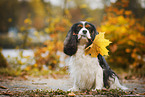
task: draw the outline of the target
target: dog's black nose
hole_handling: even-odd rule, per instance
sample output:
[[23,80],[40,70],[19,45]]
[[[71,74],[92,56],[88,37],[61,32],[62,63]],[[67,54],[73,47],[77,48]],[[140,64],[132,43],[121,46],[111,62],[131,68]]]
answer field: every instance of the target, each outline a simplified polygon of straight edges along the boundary
[[83,30],[83,33],[86,34],[87,32],[87,30]]

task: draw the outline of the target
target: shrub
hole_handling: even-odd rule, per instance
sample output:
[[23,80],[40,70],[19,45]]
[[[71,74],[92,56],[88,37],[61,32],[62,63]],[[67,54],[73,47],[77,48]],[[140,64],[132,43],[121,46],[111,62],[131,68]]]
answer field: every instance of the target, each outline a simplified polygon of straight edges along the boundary
[[[129,1],[121,0],[111,5],[110,7],[106,8],[106,16],[104,16],[104,20],[100,28],[98,28],[102,33],[102,31],[106,32],[106,38],[111,39],[109,40],[113,42],[112,43],[109,49],[110,49],[110,56],[107,58],[110,64],[117,67],[129,68],[135,71],[138,70],[140,71],[141,69],[145,68],[144,63],[145,65],[145,42],[142,40],[145,40],[145,36],[143,34],[145,31],[144,27],[140,24],[140,20],[135,18],[131,11],[129,10],[125,10],[125,9],[128,5]],[[144,70],[142,70],[142,74],[145,74]]]

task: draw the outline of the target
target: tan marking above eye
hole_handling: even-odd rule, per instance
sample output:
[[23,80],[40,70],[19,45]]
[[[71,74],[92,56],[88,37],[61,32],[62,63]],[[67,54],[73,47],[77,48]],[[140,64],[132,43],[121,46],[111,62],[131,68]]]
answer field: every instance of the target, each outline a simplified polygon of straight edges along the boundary
[[87,28],[91,26],[88,24],[84,26]]
[[78,27],[83,27],[83,25],[81,24],[79,24]]

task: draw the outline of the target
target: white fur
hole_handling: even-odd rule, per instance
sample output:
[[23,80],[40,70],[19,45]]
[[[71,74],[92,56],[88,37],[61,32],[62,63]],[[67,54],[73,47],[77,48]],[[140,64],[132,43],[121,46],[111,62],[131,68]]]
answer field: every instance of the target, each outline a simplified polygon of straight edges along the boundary
[[110,89],[118,89],[127,90],[128,88],[124,86],[121,85],[118,78],[115,76],[112,77],[114,78],[109,78],[110,82]]
[[[78,39],[80,39],[82,35],[88,37],[86,38],[91,39],[91,37],[88,29],[85,28],[85,25],[86,21],[81,21],[82,25],[83,23],[83,28],[79,31],[78,35]],[[86,30],[87,32],[85,35],[83,32],[83,30]]]
[[85,26],[86,21],[80,21],[83,25],[84,28]]
[[84,48],[85,50],[85,46],[81,45],[79,45],[78,48],[77,53],[75,55],[71,56],[69,63],[70,70],[70,74],[74,81],[74,83],[73,88],[69,89],[72,91],[78,91],[79,89],[83,90],[84,89],[93,89],[91,88],[98,89],[102,89],[103,85],[103,71],[99,64],[98,59],[96,58],[92,58],[91,56],[87,55],[85,55]]

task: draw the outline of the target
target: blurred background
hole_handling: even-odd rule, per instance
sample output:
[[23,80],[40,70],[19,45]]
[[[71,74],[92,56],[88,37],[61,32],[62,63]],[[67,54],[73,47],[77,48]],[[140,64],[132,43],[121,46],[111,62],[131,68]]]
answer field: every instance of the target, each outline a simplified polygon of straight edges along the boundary
[[145,0],[0,0],[0,74],[3,75],[19,76],[28,75],[40,76],[41,75],[45,76],[49,74],[54,76],[57,74],[61,75],[68,74],[68,64],[64,64],[68,57],[63,53],[63,42],[68,31],[73,24],[80,21],[87,21],[95,25],[98,32],[106,32],[104,37],[108,39],[113,42],[107,47],[109,50],[109,56],[104,56],[112,68],[119,74],[123,74],[123,77],[127,79],[137,77],[145,77],[145,14]]

